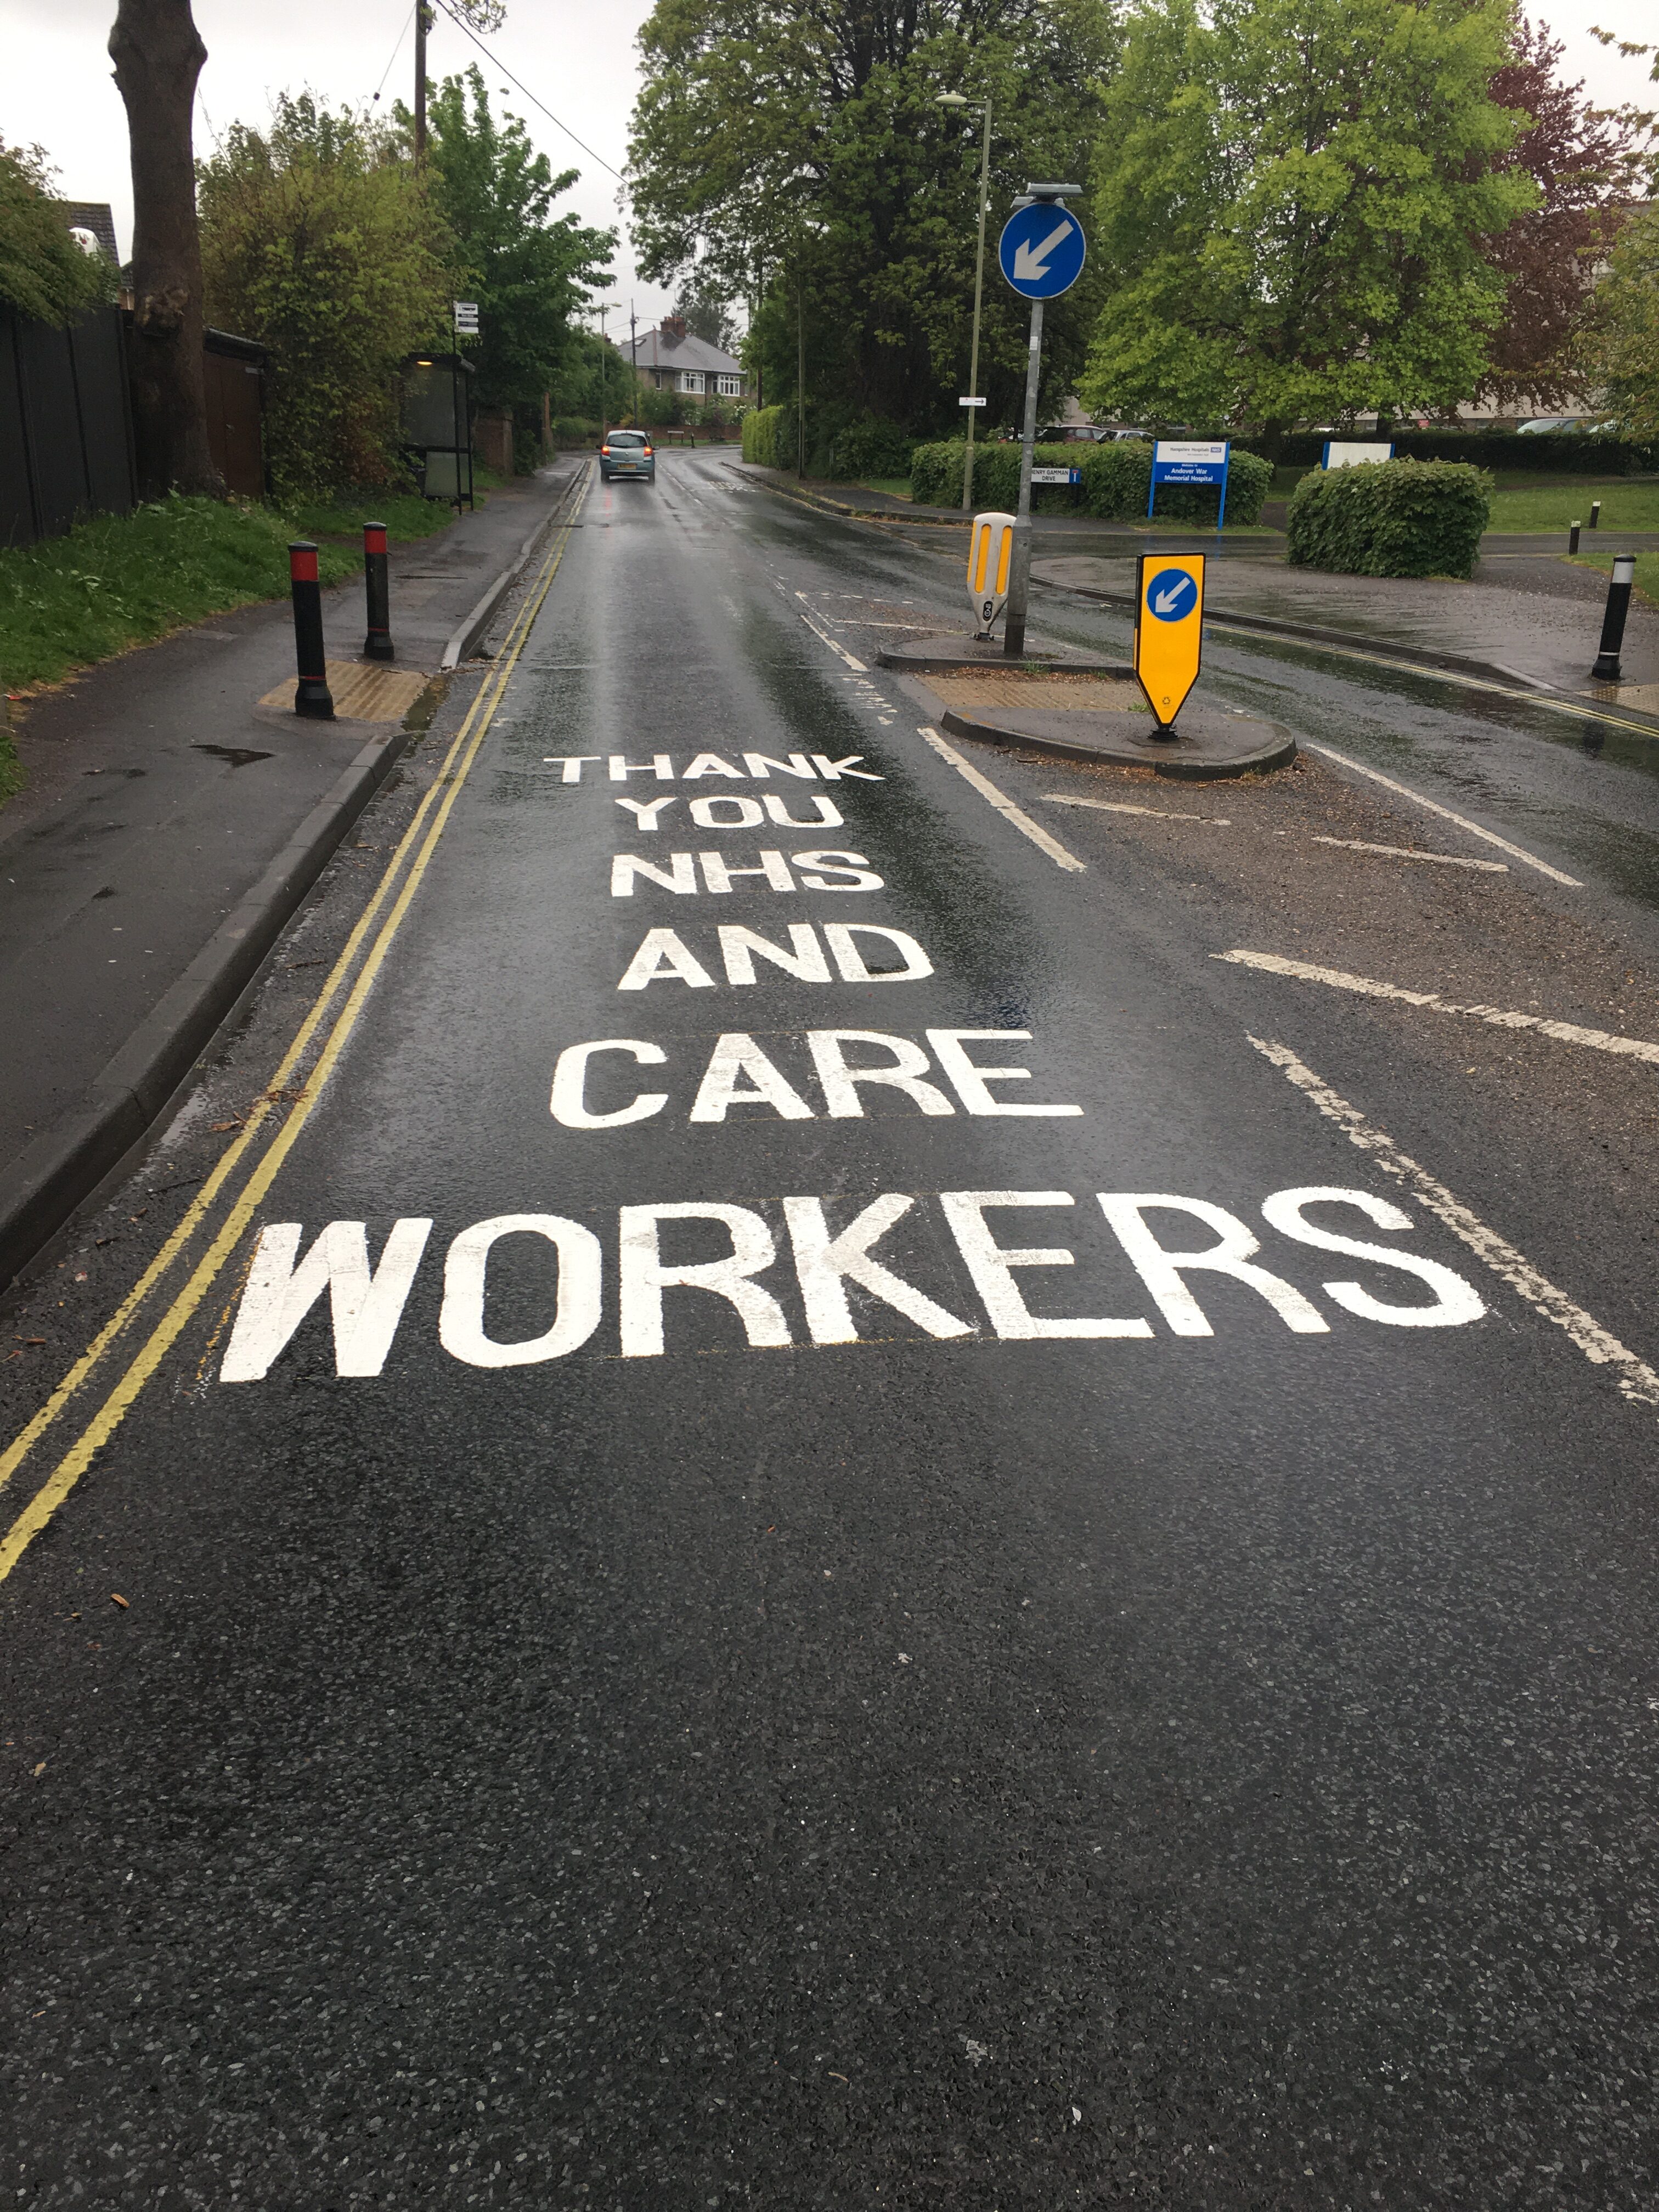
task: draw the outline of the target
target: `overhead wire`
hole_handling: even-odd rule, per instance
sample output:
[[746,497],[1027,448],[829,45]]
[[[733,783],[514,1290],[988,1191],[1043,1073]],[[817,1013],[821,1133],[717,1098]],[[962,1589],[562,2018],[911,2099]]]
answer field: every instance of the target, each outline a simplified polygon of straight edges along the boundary
[[378,103],[405,38],[414,20],[415,7],[413,3],[404,21],[375,92],[372,97],[371,105]]
[[503,76],[574,144],[620,182],[626,182],[622,173],[578,137],[495,56],[460,14],[447,3],[448,0],[436,0],[445,15],[459,28]]

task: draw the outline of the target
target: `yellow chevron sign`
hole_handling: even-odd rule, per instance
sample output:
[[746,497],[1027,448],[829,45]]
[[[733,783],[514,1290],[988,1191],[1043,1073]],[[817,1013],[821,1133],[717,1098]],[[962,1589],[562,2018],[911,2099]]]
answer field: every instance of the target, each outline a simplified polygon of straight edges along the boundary
[[1170,727],[1194,684],[1200,667],[1205,556],[1144,554],[1139,557],[1133,656],[1134,672],[1156,718],[1162,728]]

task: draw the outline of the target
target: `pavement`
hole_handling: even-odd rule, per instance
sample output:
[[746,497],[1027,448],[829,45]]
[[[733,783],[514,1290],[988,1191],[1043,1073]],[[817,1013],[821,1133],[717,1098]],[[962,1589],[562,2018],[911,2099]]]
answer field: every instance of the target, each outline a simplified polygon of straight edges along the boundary
[[[482,685],[458,688],[297,912],[240,1020],[143,1159],[0,1316],[0,2141],[9,2190],[37,2212],[77,2205],[791,2207],[1440,2208],[1647,2212],[1659,2178],[1650,2084],[1659,2009],[1651,1944],[1659,1326],[1652,1280],[1659,1006],[1659,775],[1618,717],[1220,636],[1203,686],[1295,727],[1301,757],[1285,774],[1211,788],[941,739],[910,675],[873,665],[880,642],[949,622],[956,562],[735,485],[716,459],[672,453],[654,485],[588,486]],[[1121,616],[1056,598],[1052,627],[1079,652],[1121,657]]]
[[391,554],[394,665],[362,664],[363,593],[355,581],[324,593],[325,636],[340,719],[302,721],[286,710],[295,667],[291,616],[285,602],[238,609],[103,665],[30,702],[14,734],[28,783],[0,814],[0,1025],[12,1047],[0,1060],[0,1284],[11,1278],[143,1134],[231,1009],[321,866],[435,703],[432,684],[450,641],[548,515],[581,464],[574,459],[504,489],[437,536]]

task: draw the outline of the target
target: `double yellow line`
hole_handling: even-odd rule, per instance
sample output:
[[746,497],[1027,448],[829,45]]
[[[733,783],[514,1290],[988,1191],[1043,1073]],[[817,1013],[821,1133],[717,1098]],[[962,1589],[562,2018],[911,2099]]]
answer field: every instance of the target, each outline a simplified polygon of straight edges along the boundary
[[[58,1423],[132,1325],[170,1270],[193,1242],[270,1123],[341,993],[348,994],[280,1127],[234,1194],[222,1224],[190,1276],[76,1440],[0,1539],[0,1582],[3,1582],[74,1488],[99,1449],[111,1438],[222,1271],[299,1137],[347,1042],[443,833],[562,560],[589,487],[585,476],[495,663],[470,708],[447,756],[270,1084],[179,1222],[125,1298],[31,1420],[0,1455],[0,1489],[9,1484],[44,1436]],[[391,903],[375,934],[375,919]]]

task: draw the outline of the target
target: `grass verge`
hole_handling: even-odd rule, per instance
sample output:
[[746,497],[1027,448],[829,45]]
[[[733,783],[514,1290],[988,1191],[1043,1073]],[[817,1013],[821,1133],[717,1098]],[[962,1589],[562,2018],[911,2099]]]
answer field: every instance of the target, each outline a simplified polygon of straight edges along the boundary
[[[93,517],[63,536],[26,548],[0,550],[0,686],[13,691],[58,681],[72,672],[235,606],[283,597],[289,589],[288,544],[294,538],[312,538],[319,544],[319,574],[325,584],[343,580],[361,568],[361,526],[365,520],[385,520],[393,543],[430,537],[453,520],[449,507],[410,495],[368,492],[294,504],[285,512],[256,504],[173,497],[140,507],[131,515]],[[3,760],[0,756],[0,799],[6,795]],[[487,472],[477,471],[482,494]]]
[[1574,483],[1522,487],[1500,485],[1493,496],[1489,528],[1497,531],[1565,532],[1575,519],[1588,526],[1592,501],[1601,501],[1601,530],[1659,530],[1659,483],[1582,479]]
[[[1659,605],[1659,552],[1639,552],[1635,555],[1635,577],[1633,597],[1652,605]],[[1593,568],[1610,575],[1615,554],[1621,549],[1610,546],[1606,551],[1583,552],[1572,559],[1571,565]]]

